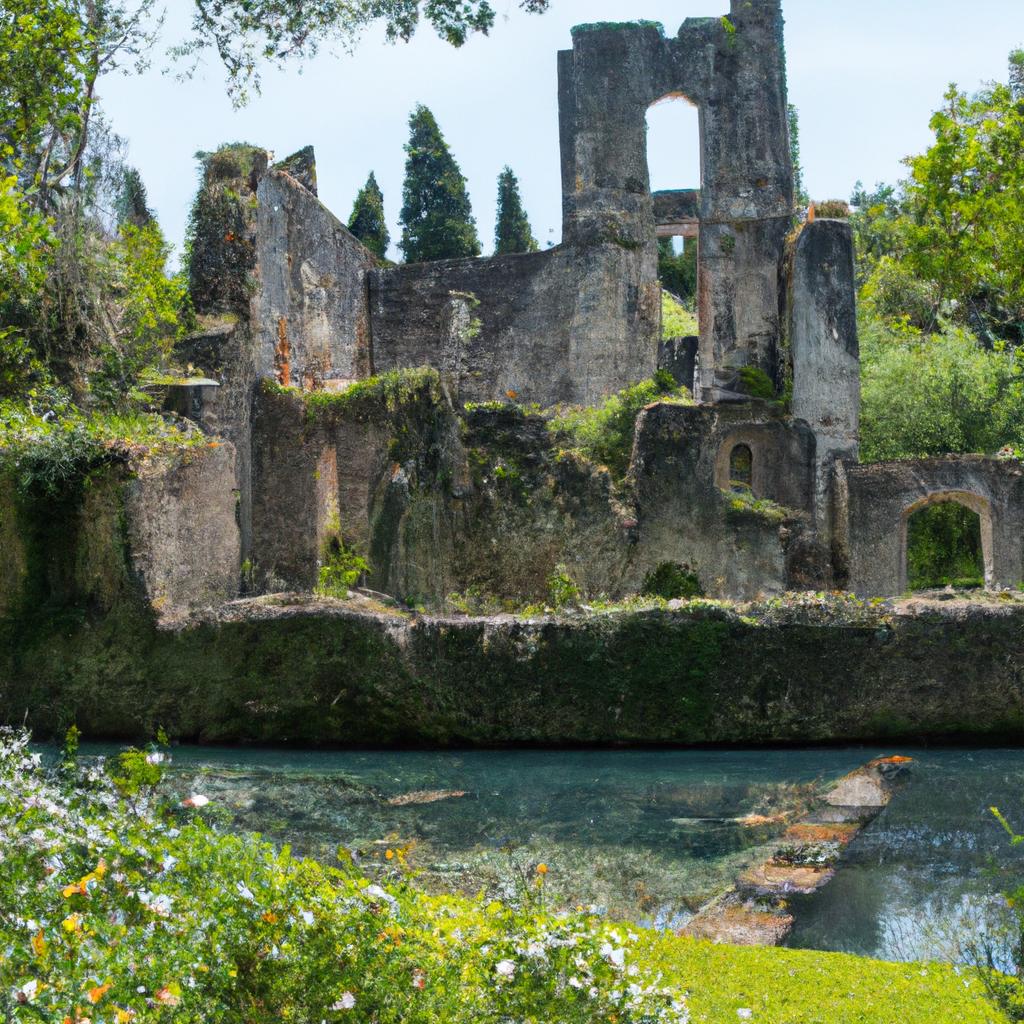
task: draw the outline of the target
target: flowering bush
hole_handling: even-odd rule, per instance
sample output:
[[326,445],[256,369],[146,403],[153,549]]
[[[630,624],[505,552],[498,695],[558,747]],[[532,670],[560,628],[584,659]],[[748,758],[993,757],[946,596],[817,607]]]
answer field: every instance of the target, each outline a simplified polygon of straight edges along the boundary
[[126,753],[110,764],[79,765],[70,753],[61,765],[49,769],[29,750],[27,736],[0,731],[0,1012],[6,1021],[42,1021],[66,1024],[167,1021],[261,1024],[265,1022],[479,1022],[534,1021],[684,1024],[688,1018],[684,1000],[633,961],[640,941],[636,933],[582,916],[549,915],[532,907],[428,897],[403,884],[388,888],[371,884],[346,860],[336,869],[291,856],[251,835],[222,835],[206,821],[209,800],[197,792],[173,807],[157,798],[160,765],[166,755],[156,750]]

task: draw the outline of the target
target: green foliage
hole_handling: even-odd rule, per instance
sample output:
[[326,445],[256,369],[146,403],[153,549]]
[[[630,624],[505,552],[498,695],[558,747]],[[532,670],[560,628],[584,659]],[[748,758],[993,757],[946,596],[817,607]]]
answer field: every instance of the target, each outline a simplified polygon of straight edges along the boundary
[[316,593],[321,595],[342,598],[347,597],[349,589],[357,584],[361,578],[371,570],[366,560],[355,553],[337,538],[332,538],[328,544],[319,571]]
[[883,255],[875,264],[860,293],[860,298],[866,314],[892,324],[895,331],[905,331],[907,327],[922,331],[934,331],[938,328],[939,295],[937,286],[932,282],[919,278],[899,259]]
[[673,562],[664,562],[648,573],[644,580],[641,592],[644,595],[659,597],[666,600],[687,599],[704,596],[698,575],[688,566]]
[[794,180],[794,200],[798,209],[806,209],[811,201],[805,188],[801,158],[800,141],[799,112],[795,105],[789,104],[787,108],[787,121],[789,136],[790,151]]
[[119,229],[127,224],[139,229],[146,228],[154,222],[155,218],[149,207],[146,189],[139,172],[133,166],[124,169],[115,199],[115,213]]
[[499,175],[496,227],[495,232],[495,255],[535,252],[538,250],[538,244],[532,233],[528,218],[522,204],[518,180],[510,167],[506,166]]
[[773,401],[778,397],[775,385],[767,373],[758,367],[750,366],[742,366],[738,372],[738,386],[743,393],[753,398],[769,401]]
[[699,326],[696,314],[687,309],[669,292],[662,290],[662,338],[666,340],[683,337],[696,336],[699,332]]
[[686,387],[679,387],[668,372],[659,370],[653,378],[628,387],[616,395],[611,396],[595,407],[572,407],[559,411],[549,422],[549,430],[566,436],[571,446],[593,461],[605,465],[616,479],[624,477],[627,471],[632,450],[635,420],[644,407],[656,401],[672,401],[688,404],[693,402]]
[[943,323],[939,334],[923,334],[911,328],[884,324],[862,311],[860,326],[862,370],[861,453],[865,462],[951,453],[995,453],[1005,446],[1020,447],[1024,442],[1024,368],[1018,351],[1002,344],[990,350],[981,347],[967,330]]
[[410,137],[405,149],[407,155],[402,209],[400,219],[403,229],[401,246],[406,262],[412,263],[480,255],[481,249],[472,212],[465,178],[452,155],[432,113],[424,106],[418,105],[410,118]]
[[370,172],[368,179],[357,195],[348,224],[349,231],[378,257],[384,260],[390,242],[390,238],[385,216],[383,195],[376,180],[374,173]]
[[692,304],[695,299],[697,283],[697,239],[685,239],[683,249],[679,254],[674,253],[672,239],[660,239],[658,243],[658,275],[663,287],[678,300]]
[[251,1024],[361,1020],[387,1024],[460,1024],[505,1020],[556,1020],[563,1024],[685,1024],[684,984],[665,989],[643,963],[645,941],[639,933],[577,914],[554,916],[542,911],[544,874],[539,865],[512,904],[425,896],[403,881],[399,864],[384,885],[368,883],[342,848],[335,868],[297,858],[250,835],[222,835],[207,822],[216,817],[202,792],[172,803],[152,783],[167,755],[157,750],[131,753],[128,788],[115,786],[99,767],[83,766],[48,772],[26,748],[26,739],[7,732],[0,737],[0,840],[5,856],[0,888],[0,1013],[11,1022],[81,1020]]
[[851,209],[849,204],[845,200],[837,199],[831,199],[815,203],[815,212],[817,217],[828,219],[848,219],[851,214]]
[[[422,367],[414,369],[390,371],[354,382],[344,390],[303,392],[302,398],[311,417],[350,417],[356,419],[365,419],[382,413],[394,414],[404,406],[424,398],[433,403],[441,402],[440,376],[435,369]],[[270,388],[278,387],[268,380],[263,386]]]
[[0,467],[14,472],[22,492],[58,493],[70,482],[88,473],[90,469],[110,458],[163,454],[212,443],[200,432],[186,433],[156,415],[129,411],[124,413],[100,412],[87,413],[75,407],[65,393],[52,389],[45,396],[45,407],[13,400],[0,401]]
[[925,508],[912,515],[907,524],[907,564],[909,590],[920,590],[950,585],[958,587],[979,587],[984,585],[984,568],[980,522],[977,513],[954,502],[947,502]]
[[146,401],[145,382],[170,368],[175,343],[191,324],[185,275],[168,276],[166,265],[171,249],[154,220],[140,227],[128,220],[121,227],[120,235],[107,248],[107,291],[113,313],[107,338],[98,348],[98,367],[90,376],[91,392],[101,404],[111,407],[123,406],[127,401]]
[[556,610],[577,604],[580,596],[580,589],[569,573],[568,568],[562,564],[558,564],[547,578],[548,597],[551,605]]

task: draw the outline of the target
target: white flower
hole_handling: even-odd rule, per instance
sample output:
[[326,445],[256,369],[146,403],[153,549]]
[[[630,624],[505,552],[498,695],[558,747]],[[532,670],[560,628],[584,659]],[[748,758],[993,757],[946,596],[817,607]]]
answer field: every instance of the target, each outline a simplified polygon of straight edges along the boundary
[[495,970],[499,977],[510,979],[514,977],[516,970],[516,966],[513,961],[505,959],[499,962],[496,966]]
[[532,958],[544,958],[546,955],[545,946],[540,942],[534,941],[529,943],[526,949],[526,955]]
[[302,910],[299,915],[303,922],[308,926],[312,926],[314,922],[314,916],[312,912],[307,910]]
[[583,983],[578,977],[574,976],[569,979],[568,983],[572,988],[579,989],[583,989]]
[[152,765],[158,765],[162,763],[167,759],[165,754],[161,752],[150,752],[146,757],[146,762]]
[[160,916],[167,916],[170,914],[172,901],[171,897],[165,894],[161,894],[152,899],[149,903],[149,909],[154,913]]
[[210,803],[210,799],[206,796],[202,794],[191,794],[185,801],[184,799],[182,806],[194,808],[198,809],[203,807]]
[[625,953],[623,949],[614,947],[609,943],[605,942],[602,946],[600,952],[602,957],[604,958],[616,968],[623,968],[625,960]]
[[396,903],[396,899],[378,885],[371,885],[362,891],[368,895],[376,899],[380,899],[392,904]]
[[742,1020],[748,1020],[752,1019],[753,1015],[753,1010],[745,1008],[737,1009],[737,1016]]
[[335,1003],[331,1005],[330,1009],[334,1011],[347,1010],[354,1008],[356,1004],[356,1000],[354,994],[347,990]]
[[255,898],[253,892],[242,882],[240,881],[236,883],[236,889],[241,896],[246,900],[253,901]]

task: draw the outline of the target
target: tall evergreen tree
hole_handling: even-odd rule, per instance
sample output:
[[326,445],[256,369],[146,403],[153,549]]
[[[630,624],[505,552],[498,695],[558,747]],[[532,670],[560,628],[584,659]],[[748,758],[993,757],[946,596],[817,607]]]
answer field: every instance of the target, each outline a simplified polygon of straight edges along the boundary
[[403,227],[401,246],[406,262],[411,263],[479,255],[481,250],[464,176],[452,155],[432,113],[424,105],[418,105],[410,118],[410,138],[405,148],[407,156],[402,208],[400,221]]
[[349,231],[379,258],[385,257],[390,240],[385,218],[383,196],[372,170],[365,184],[358,194],[348,224]]
[[126,167],[121,178],[115,200],[115,211],[118,227],[130,224],[140,229],[154,223],[155,218],[148,206],[148,199],[145,186],[138,171],[132,167]]
[[532,233],[528,218],[522,204],[518,180],[510,167],[506,166],[498,177],[498,199],[495,238],[495,255],[534,252],[538,250],[538,244]]

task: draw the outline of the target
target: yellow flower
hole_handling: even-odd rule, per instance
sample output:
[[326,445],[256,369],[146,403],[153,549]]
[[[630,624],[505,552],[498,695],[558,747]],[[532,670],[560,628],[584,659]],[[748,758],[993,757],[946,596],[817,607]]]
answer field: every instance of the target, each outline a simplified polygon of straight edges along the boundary
[[539,863],[536,869],[537,874],[542,876],[547,874],[549,870],[547,865],[544,863]]
[[80,931],[81,927],[82,915],[76,911],[63,920],[62,925],[63,929],[69,933]]
[[391,849],[387,849],[385,855],[386,859],[389,861],[395,858],[395,852]]
[[35,956],[40,957],[44,954],[46,947],[46,941],[44,936],[44,932],[40,930],[32,937],[31,942],[32,949]]

